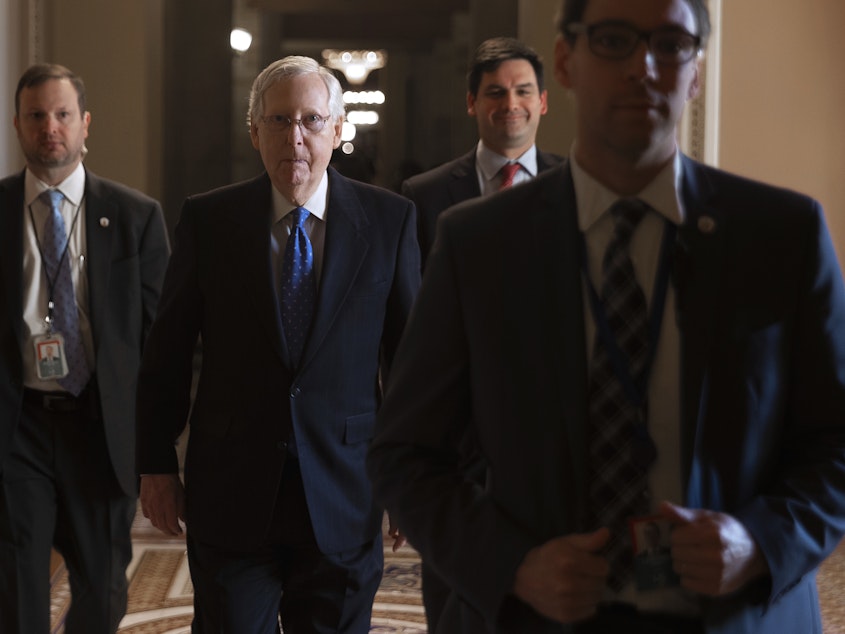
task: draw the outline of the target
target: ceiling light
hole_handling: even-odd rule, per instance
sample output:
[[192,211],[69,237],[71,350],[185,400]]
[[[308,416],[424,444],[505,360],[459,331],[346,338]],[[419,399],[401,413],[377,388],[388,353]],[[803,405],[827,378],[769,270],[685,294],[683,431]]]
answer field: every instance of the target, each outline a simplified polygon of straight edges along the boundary
[[345,51],[334,49],[324,49],[322,55],[327,66],[343,72],[349,82],[353,84],[361,84],[365,82],[370,72],[385,66],[387,61],[387,54],[384,50],[374,51],[361,50],[353,51]]
[[250,48],[252,40],[252,35],[244,29],[240,28],[234,28],[230,34],[230,45],[232,49],[240,53],[247,51]]
[[379,120],[379,116],[377,112],[368,110],[352,110],[347,113],[346,118],[349,123],[357,125],[373,125],[377,124]]

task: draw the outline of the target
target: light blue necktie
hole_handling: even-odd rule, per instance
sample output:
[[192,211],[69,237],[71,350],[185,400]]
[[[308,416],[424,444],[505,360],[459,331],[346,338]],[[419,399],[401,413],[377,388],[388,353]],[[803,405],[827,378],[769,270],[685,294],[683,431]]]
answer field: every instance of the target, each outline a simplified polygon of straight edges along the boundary
[[49,205],[51,212],[47,219],[44,229],[43,259],[48,279],[48,284],[52,285],[50,299],[53,303],[52,318],[52,329],[64,337],[68,376],[57,380],[60,385],[75,396],[79,395],[88,383],[91,374],[87,361],[79,327],[78,309],[70,271],[70,260],[67,247],[68,241],[64,220],[60,211],[61,203],[64,197],[60,191],[51,188],[40,196]]
[[280,298],[282,322],[293,368],[298,367],[313,316],[316,299],[316,277],[314,267],[314,258],[312,245],[304,228],[304,224],[310,213],[302,207],[297,207],[291,213],[293,224],[284,251],[281,279]]

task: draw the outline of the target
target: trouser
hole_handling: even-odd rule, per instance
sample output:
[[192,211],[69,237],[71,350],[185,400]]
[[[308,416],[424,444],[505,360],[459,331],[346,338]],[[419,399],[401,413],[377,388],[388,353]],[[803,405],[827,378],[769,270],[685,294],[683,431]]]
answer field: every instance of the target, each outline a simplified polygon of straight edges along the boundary
[[280,623],[285,634],[364,634],[369,633],[373,600],[382,577],[383,555],[381,534],[374,536],[374,540],[347,552],[323,554],[318,548],[312,531],[297,461],[289,458],[286,464],[274,519],[271,543],[247,551],[224,548],[200,542],[192,538],[189,525],[187,529],[188,556],[194,588],[194,611],[193,634],[277,634]]
[[65,634],[114,634],[126,610],[127,598],[126,569],[131,559],[130,532],[136,506],[135,498],[124,494],[116,481],[107,451],[103,423],[89,406],[74,407],[73,401],[54,403],[39,393],[27,390],[22,415],[0,478],[0,630],[5,634],[47,634],[50,630],[50,559],[53,546],[62,555],[67,569],[72,602],[65,618]]

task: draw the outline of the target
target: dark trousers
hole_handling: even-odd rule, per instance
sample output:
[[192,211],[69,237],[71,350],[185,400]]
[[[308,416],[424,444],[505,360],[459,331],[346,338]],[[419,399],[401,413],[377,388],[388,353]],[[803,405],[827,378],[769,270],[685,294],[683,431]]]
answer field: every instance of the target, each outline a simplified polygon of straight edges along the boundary
[[102,421],[88,407],[70,411],[53,411],[44,408],[39,400],[30,396],[24,402],[22,416],[0,476],[0,610],[0,631],[6,634],[47,634],[50,630],[50,595],[49,572],[52,546],[63,556],[67,568],[72,599],[65,623],[65,634],[114,634],[126,610],[127,592],[126,569],[131,559],[130,531],[137,501],[122,492],[113,473],[106,446]]
[[428,631],[432,633],[437,631],[437,626],[449,598],[451,591],[449,587],[443,579],[438,575],[430,565],[423,561],[421,565],[421,575],[422,599],[427,623]]
[[371,542],[350,551],[326,554],[320,552],[314,538],[297,461],[288,458],[276,509],[271,542],[246,552],[222,548],[198,542],[187,532],[188,556],[194,588],[194,609],[193,634],[277,634],[280,622],[285,634],[364,634],[369,632],[373,600],[381,579],[383,567],[382,539],[379,535]]

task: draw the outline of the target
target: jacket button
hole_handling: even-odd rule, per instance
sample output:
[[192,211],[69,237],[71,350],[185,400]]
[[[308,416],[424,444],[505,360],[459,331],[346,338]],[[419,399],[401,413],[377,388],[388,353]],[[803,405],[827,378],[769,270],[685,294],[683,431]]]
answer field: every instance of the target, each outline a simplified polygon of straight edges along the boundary
[[282,451],[286,450],[287,444],[287,443],[283,441],[279,441],[277,444],[277,450]]

